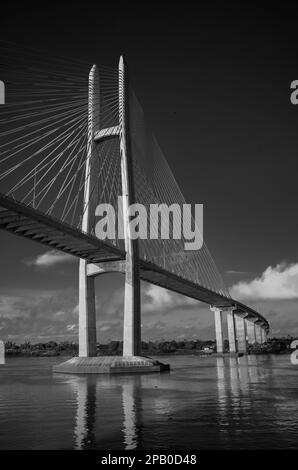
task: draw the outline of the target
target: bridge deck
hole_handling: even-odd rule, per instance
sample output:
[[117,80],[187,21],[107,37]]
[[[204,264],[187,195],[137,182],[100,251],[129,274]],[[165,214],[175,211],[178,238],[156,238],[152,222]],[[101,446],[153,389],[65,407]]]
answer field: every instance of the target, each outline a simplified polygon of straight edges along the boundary
[[266,319],[255,310],[231,298],[210,290],[204,287],[182,278],[155,265],[149,262],[141,260],[140,263],[140,275],[143,280],[167,289],[208,304],[213,306],[224,307],[234,307],[237,314],[253,321],[257,321],[268,329],[269,325]]
[[185,279],[175,274],[161,268],[150,262],[141,260],[140,263],[140,274],[142,279],[148,282],[184,295],[209,304],[210,305],[216,305],[227,306],[231,305],[231,298],[226,297],[223,295],[212,291],[206,288]]
[[[5,230],[47,246],[87,260],[92,263],[97,263],[125,259],[125,252],[106,241],[104,242],[92,236],[88,235],[37,210],[0,193],[0,229]],[[140,273],[141,279],[167,289],[206,303],[210,305],[222,307],[235,306],[238,314],[243,315],[252,320],[257,320],[268,328],[268,322],[259,313],[239,302],[194,283],[161,268],[154,264],[144,260],[140,260]]]
[[41,243],[50,247],[87,260],[93,263],[103,261],[125,259],[125,253],[118,248],[111,244],[100,240],[95,237],[85,234],[79,230],[57,220],[50,216],[44,214],[37,210],[0,193],[0,228],[18,235]]

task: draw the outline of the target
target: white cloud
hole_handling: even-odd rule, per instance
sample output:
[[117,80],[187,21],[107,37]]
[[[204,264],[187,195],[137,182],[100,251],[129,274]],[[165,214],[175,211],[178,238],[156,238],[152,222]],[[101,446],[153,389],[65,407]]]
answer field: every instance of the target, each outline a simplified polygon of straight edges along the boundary
[[53,314],[54,317],[59,318],[64,317],[65,315],[65,311],[61,310],[58,310],[57,312]]
[[77,302],[77,292],[73,289],[50,290],[30,289],[15,289],[4,292],[0,291],[0,315],[1,339],[6,339],[12,337],[19,342],[26,340],[36,342],[39,335],[55,340],[55,338],[65,333],[66,336],[72,335],[73,339],[77,340],[77,328],[69,328],[66,329],[67,325],[73,325],[77,319],[77,315],[74,316],[74,306]]
[[158,312],[181,306],[185,307],[190,306],[196,305],[199,303],[195,300],[172,292],[153,284],[148,286],[145,292],[145,301],[142,306],[142,310],[148,312]]
[[73,309],[73,313],[74,315],[78,315],[79,313],[79,303],[77,303],[77,304]]
[[110,330],[111,326],[107,325],[105,325],[99,328],[99,330],[103,332],[106,331]]
[[244,271],[230,270],[226,270],[225,273],[229,275],[239,275],[250,274]]
[[60,263],[71,262],[76,260],[77,259],[73,256],[56,250],[51,250],[37,256],[34,260],[27,262],[27,264],[32,265],[39,267],[49,267]]
[[281,263],[274,267],[269,266],[262,274],[261,276],[250,281],[245,282],[245,281],[240,282],[232,286],[231,290],[230,290],[232,297],[240,299],[293,299],[298,298],[298,263],[289,264],[285,263]]
[[112,294],[113,295],[103,296],[99,288],[96,298],[96,309],[99,311],[104,311],[106,316],[123,316],[124,290],[122,285],[122,287],[113,289]]

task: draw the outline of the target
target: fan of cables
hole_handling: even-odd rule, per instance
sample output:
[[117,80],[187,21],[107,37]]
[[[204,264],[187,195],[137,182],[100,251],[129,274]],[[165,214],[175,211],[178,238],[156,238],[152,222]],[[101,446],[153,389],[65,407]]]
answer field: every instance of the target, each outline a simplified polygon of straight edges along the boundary
[[[0,76],[5,85],[6,98],[5,105],[0,106],[0,192],[72,226],[80,227],[82,216],[84,186],[86,177],[85,170],[87,150],[88,116],[88,76],[92,64],[59,56],[46,56],[43,52],[5,42],[0,42]],[[119,190],[119,153],[117,143],[112,141],[96,146],[96,155],[99,171],[95,182],[97,193],[103,198],[112,198],[114,193]],[[100,90],[100,120],[103,127],[118,125],[118,69],[101,66],[99,70]]]

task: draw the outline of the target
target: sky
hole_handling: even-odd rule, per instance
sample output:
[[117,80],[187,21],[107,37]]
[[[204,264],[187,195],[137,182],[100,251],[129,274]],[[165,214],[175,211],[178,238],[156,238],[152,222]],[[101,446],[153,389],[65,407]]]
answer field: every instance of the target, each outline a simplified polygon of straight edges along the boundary
[[[233,297],[247,303],[262,313],[269,321],[272,335],[298,334],[298,315],[297,190],[297,141],[298,107],[290,102],[290,83],[298,77],[298,41],[293,8],[282,8],[278,2],[268,10],[254,2],[238,5],[202,2],[193,10],[193,2],[184,2],[183,7],[172,2],[141,2],[131,8],[124,2],[100,2],[52,3],[48,8],[30,1],[24,6],[16,9],[14,4],[4,6],[0,38],[94,63],[116,66],[120,55],[125,55],[134,89],[187,202],[204,204],[204,238]],[[37,244],[0,231],[1,262],[0,267],[0,338],[18,341],[77,340],[78,306],[78,261],[70,257],[60,256]],[[142,339],[214,338],[213,316],[208,306],[144,283],[142,287]],[[123,276],[114,274],[99,277],[96,282],[98,340],[104,342],[122,337],[123,295]]]

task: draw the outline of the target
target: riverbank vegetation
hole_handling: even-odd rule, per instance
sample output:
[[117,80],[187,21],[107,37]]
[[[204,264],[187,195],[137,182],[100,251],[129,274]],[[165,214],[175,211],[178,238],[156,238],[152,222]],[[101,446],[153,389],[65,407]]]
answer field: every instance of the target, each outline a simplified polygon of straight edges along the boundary
[[[216,353],[216,342],[211,340],[205,341],[198,340],[180,341],[173,340],[171,341],[150,341],[148,342],[142,341],[142,355],[185,354],[189,354],[208,355]],[[78,356],[78,344],[74,342],[68,342],[66,341],[58,343],[54,341],[32,344],[28,341],[19,345],[8,340],[5,344],[5,352],[7,356],[38,356],[42,357],[61,356]],[[289,353],[291,350],[291,343],[295,338],[288,335],[287,337],[275,338],[270,338],[265,344],[260,344],[248,345],[248,353],[253,354],[269,354],[267,353],[280,354]],[[107,344],[97,344],[97,355],[122,355],[123,345],[122,341],[111,341]],[[229,343],[226,339],[224,342],[224,352],[229,352]]]

